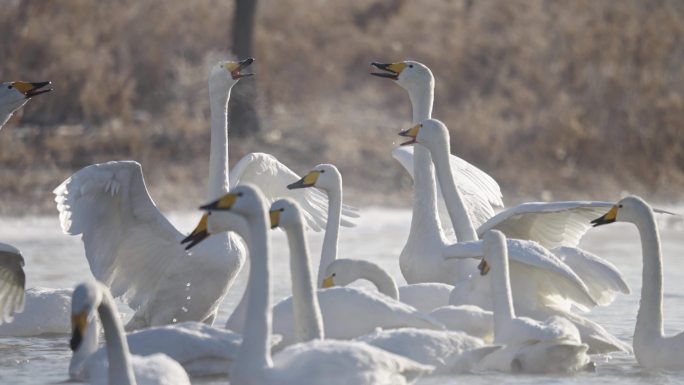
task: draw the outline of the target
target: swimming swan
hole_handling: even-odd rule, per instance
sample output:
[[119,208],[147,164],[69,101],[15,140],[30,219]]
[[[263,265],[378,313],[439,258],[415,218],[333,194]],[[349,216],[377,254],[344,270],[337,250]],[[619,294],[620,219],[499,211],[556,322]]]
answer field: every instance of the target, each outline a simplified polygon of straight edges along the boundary
[[528,318],[516,316],[511,294],[508,264],[508,248],[505,237],[499,230],[492,230],[484,235],[482,243],[482,253],[486,261],[486,267],[482,273],[491,276],[490,281],[492,297],[494,304],[494,342],[507,345],[502,349],[494,352],[483,359],[479,365],[479,369],[530,373],[571,372],[586,369],[590,361],[587,355],[588,345],[582,343],[579,332],[573,324],[562,317],[554,316],[543,322]]
[[[222,227],[220,211],[227,210],[244,217],[249,228],[248,242],[250,263],[247,310],[249,322],[245,325],[242,344],[238,356],[231,369],[231,383],[236,385],[253,384],[351,384],[404,384],[413,382],[419,376],[431,372],[432,368],[359,342],[321,340],[316,338],[312,341],[295,344],[272,356],[268,342],[271,331],[271,273],[269,259],[270,242],[267,232],[269,220],[265,207],[265,200],[262,194],[249,185],[240,185],[217,201],[202,207],[210,212],[207,218],[207,228],[209,232],[216,231]],[[309,289],[298,293],[306,295],[303,299],[309,311],[317,312],[314,299],[315,287],[311,278],[304,283]],[[295,210],[293,222],[302,226],[301,214]],[[287,227],[288,219],[284,213],[277,223]],[[320,333],[321,328],[312,330],[314,336]],[[320,318],[311,321],[313,325],[320,324]]]
[[604,215],[590,222],[595,226],[616,222],[626,222],[633,223],[637,228],[641,239],[643,264],[641,297],[633,339],[633,349],[637,362],[645,368],[652,369],[680,370],[684,369],[684,362],[681,358],[684,353],[684,332],[673,336],[665,336],[663,330],[663,273],[661,245],[659,233],[654,217],[654,210],[642,199],[636,196],[628,196],[617,203]]
[[[103,361],[96,361],[92,366],[86,361],[83,368],[83,379],[92,384],[131,385],[139,384],[180,385],[189,385],[190,381],[187,374],[179,363],[163,354],[156,354],[145,357],[131,355],[128,349],[128,345],[116,306],[107,288],[99,282],[79,284],[74,290],[72,304],[72,322],[73,332],[70,342],[71,349],[76,351],[84,341],[84,336],[89,325],[88,320],[97,309],[104,330],[108,362],[106,366]],[[92,336],[89,341],[84,342],[92,344]]]

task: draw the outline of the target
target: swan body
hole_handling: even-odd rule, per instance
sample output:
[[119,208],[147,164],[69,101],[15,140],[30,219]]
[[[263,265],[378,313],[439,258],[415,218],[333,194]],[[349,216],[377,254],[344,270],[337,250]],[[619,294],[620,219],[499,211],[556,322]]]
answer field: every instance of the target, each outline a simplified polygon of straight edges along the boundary
[[[127,342],[131,353],[140,356],[150,356],[155,354],[162,353],[181,364],[186,372],[193,376],[224,375],[228,370],[229,363],[234,359],[242,339],[241,335],[224,329],[218,329],[199,322],[185,322],[172,325],[153,327],[133,332],[126,335]],[[96,323],[93,327],[89,326],[86,333],[94,333],[94,337],[85,335],[84,340],[94,338],[94,343],[87,344],[81,348],[79,354],[74,354],[70,367],[71,378],[82,378],[86,376],[82,373],[88,366],[99,367],[106,367],[107,361],[107,352],[105,347],[97,349],[97,328]]]
[[0,83],[0,129],[10,119],[14,112],[23,107],[32,97],[52,91],[44,88],[52,83],[48,81],[44,82],[37,82],[33,83],[20,81],[13,81],[11,82],[4,82]]
[[[598,305],[598,301],[592,296],[591,291],[581,278],[560,259],[536,242],[523,240],[507,240],[508,251],[512,260],[510,281],[513,289],[513,299],[519,312],[525,315],[531,315],[541,309],[545,312],[561,311],[568,312],[573,305],[585,310]],[[477,241],[477,233],[469,220],[460,194],[453,182],[453,177],[447,161],[449,150],[449,132],[445,125],[437,120],[429,119],[399,134],[412,138],[407,144],[418,143],[428,148],[432,154],[438,177],[459,242],[443,249],[445,255],[471,252],[482,253],[482,244]],[[487,276],[475,275],[456,283],[450,302],[455,305],[474,304],[487,309],[492,309],[490,286]],[[604,353],[616,350],[629,351],[623,342],[607,347],[603,344],[591,346],[591,353]],[[597,324],[598,328],[591,328],[591,335],[607,335],[606,331]],[[598,260],[575,254],[570,256],[576,263],[581,256],[586,259],[583,263]],[[621,281],[621,277],[616,269],[608,268],[604,271],[617,274],[613,282]],[[602,341],[608,341],[612,339],[607,336]],[[574,316],[574,320],[580,320],[579,316]],[[587,321],[584,326],[592,324]],[[586,328],[582,332],[590,332]],[[612,340],[617,341],[613,336]]]
[[[0,336],[9,336],[20,337],[33,336],[45,334],[67,334],[71,332],[70,323],[70,307],[73,289],[57,289],[37,287],[26,289],[24,297],[24,307],[22,313],[16,313],[12,321],[0,325]],[[46,318],[46,314],[51,315]]]
[[641,297],[634,334],[633,343],[634,354],[638,363],[643,367],[650,369],[684,370],[684,362],[680,359],[684,353],[684,332],[671,336],[665,336],[663,330],[663,275],[662,256],[660,238],[652,208],[641,198],[634,196],[628,196],[617,203],[604,215],[591,222],[596,226],[619,221],[633,223],[637,228],[641,239],[643,264]]
[[94,384],[112,384],[122,385],[149,384],[182,385],[190,384],[189,378],[180,364],[162,353],[144,357],[131,356],[120,319],[113,300],[106,287],[98,282],[79,284],[74,290],[72,300],[72,316],[73,332],[70,344],[76,354],[84,354],[78,351],[82,344],[91,346],[96,343],[96,333],[90,333],[90,337],[85,338],[89,324],[88,320],[96,309],[104,329],[108,361],[96,360],[84,362],[81,379]]
[[383,330],[379,329],[372,333],[355,339],[396,354],[403,356],[423,364],[430,365],[436,368],[434,374],[463,373],[472,371],[485,356],[503,347],[499,345],[486,345],[484,341],[479,338],[474,337],[462,332],[450,331],[442,331],[408,328],[403,328],[392,330]]
[[0,242],[0,331],[3,323],[11,322],[14,313],[23,311],[24,307],[24,300],[25,274],[23,269],[24,263],[24,259],[20,251],[13,246],[6,244]]
[[556,372],[571,372],[582,370],[590,362],[587,355],[588,345],[582,343],[577,328],[563,317],[551,317],[543,322],[528,318],[516,316],[510,289],[507,248],[505,236],[497,230],[492,230],[483,236],[484,255],[491,269],[486,273],[491,276],[491,288],[494,304],[494,342],[507,345],[502,349],[494,352],[483,359],[479,367],[484,370],[494,370],[535,373]]
[[[249,255],[251,264],[248,281],[247,318],[249,322],[245,324],[243,339],[238,356],[231,367],[231,383],[236,385],[251,384],[362,384],[409,384],[422,374],[430,373],[432,368],[359,342],[322,340],[316,339],[291,345],[272,357],[268,342],[271,331],[271,309],[269,251],[270,246],[267,230],[268,219],[264,205],[265,200],[259,191],[248,185],[241,185],[217,201],[202,207],[214,214],[226,209],[244,217],[249,228]],[[318,310],[315,305],[313,278],[304,283],[308,288],[294,293],[307,295],[303,298],[305,313],[315,318],[308,320],[307,325],[319,325],[311,330],[311,335],[321,335],[320,318],[315,316]],[[291,223],[299,228],[298,241],[303,245],[303,221],[299,209],[282,211],[282,226],[289,228],[287,216],[293,218]],[[210,215],[207,220],[207,229],[221,229],[221,215]]]
[[444,325],[448,330],[465,332],[467,334],[481,339],[487,342],[492,342],[494,330],[493,312],[485,310],[477,306],[471,305],[446,305],[433,310],[428,314],[436,320]]
[[[441,249],[448,242],[437,213],[438,208],[435,178],[430,153],[426,148],[417,147],[412,150],[396,150],[393,154],[409,172],[413,171],[414,189],[412,217],[409,236],[400,255],[400,266],[403,276],[409,284],[424,282],[438,282],[453,284],[455,278],[464,280],[475,267],[475,263],[467,260],[445,262],[441,257]],[[414,61],[387,64],[373,63],[381,72],[372,74],[394,80],[407,91],[412,105],[412,119],[415,124],[431,117],[434,95],[434,76],[428,67]],[[467,192],[465,203],[474,218],[489,219],[494,213],[492,205],[503,206],[500,189],[497,183],[485,173],[464,161],[459,159],[453,163],[463,166],[455,168],[459,177],[455,182]],[[409,166],[412,160],[413,168]]]
[[389,297],[405,303],[423,312],[429,312],[436,308],[449,304],[449,296],[454,286],[440,283],[424,283],[412,284],[399,287],[387,271],[380,266],[370,261],[351,259],[338,259],[328,265],[325,271],[324,287],[339,286],[346,286],[357,280],[362,279],[368,280],[375,285],[379,292]]

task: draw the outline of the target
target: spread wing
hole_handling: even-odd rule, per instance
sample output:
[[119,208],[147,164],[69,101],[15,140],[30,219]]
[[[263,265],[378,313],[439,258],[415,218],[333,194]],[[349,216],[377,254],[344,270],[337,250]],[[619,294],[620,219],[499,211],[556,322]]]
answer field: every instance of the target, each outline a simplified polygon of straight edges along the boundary
[[591,221],[605,214],[614,204],[613,202],[595,201],[561,201],[559,202],[533,202],[521,204],[504,210],[488,220],[477,229],[478,236],[481,236],[489,230],[494,229],[500,230],[509,238],[532,240],[549,249],[561,246],[577,246],[581,238],[591,226]]
[[13,313],[23,311],[24,305],[25,275],[23,270],[24,260],[19,250],[10,245],[0,243],[0,325],[4,322],[11,322]]
[[[513,287],[529,288],[529,293],[516,293],[516,301],[522,296],[533,300],[538,296],[548,298],[548,301],[557,300],[568,301],[582,309],[586,309],[597,306],[597,302],[591,295],[587,286],[577,274],[565,263],[550,252],[535,242],[515,239],[507,239],[507,245],[510,264],[510,279]],[[443,249],[443,257],[448,258],[461,258],[465,257],[478,258],[483,257],[482,246],[482,240],[476,241],[460,242],[447,246]],[[534,285],[527,285],[533,281]]]
[[[457,156],[450,155],[450,166],[458,189],[463,196],[470,219],[476,228],[494,215],[493,206],[503,207],[501,190],[498,184],[493,178],[483,171]],[[392,151],[392,155],[406,170],[413,177],[413,146],[405,146],[396,148]],[[437,191],[440,216],[443,225],[448,229],[451,225],[441,191],[438,187]]]
[[[286,186],[297,181],[302,178],[270,154],[262,153],[248,153],[230,171],[230,188],[234,187],[240,183],[251,183],[259,187],[268,200],[269,205],[279,198],[290,198],[297,201],[303,210],[303,214],[309,227],[315,231],[319,231],[325,227],[328,209],[328,199],[326,194],[315,188],[289,190]],[[341,225],[348,227],[355,226],[349,219],[359,217],[358,209],[343,204],[342,211]]]
[[95,278],[109,286],[114,296],[121,296],[135,310],[143,305],[157,284],[163,277],[167,267],[177,259],[187,255],[179,243],[184,236],[162,215],[150,197],[145,184],[140,164],[133,161],[118,161],[88,166],[75,173],[54,190],[62,231],[71,235],[81,234],[90,268]]

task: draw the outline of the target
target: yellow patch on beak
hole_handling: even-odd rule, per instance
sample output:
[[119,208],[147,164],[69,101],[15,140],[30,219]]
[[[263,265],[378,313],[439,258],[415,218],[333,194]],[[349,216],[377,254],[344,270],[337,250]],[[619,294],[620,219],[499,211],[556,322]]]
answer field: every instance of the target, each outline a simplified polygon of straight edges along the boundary
[[191,232],[191,235],[196,234],[203,232],[207,232],[208,224],[208,219],[209,213],[205,213],[201,218],[198,224],[195,229]]
[[222,63],[223,67],[227,69],[228,71],[232,73],[234,71],[239,68],[240,64],[239,62],[227,61],[226,61]]
[[396,74],[400,74],[407,66],[408,65],[402,62],[397,62],[399,63],[393,63],[386,67],[390,70],[396,73]]
[[216,208],[221,209],[230,209],[234,204],[237,199],[237,194],[233,193],[228,193],[219,199],[216,205]]
[[611,221],[615,221],[617,216],[619,207],[616,205],[615,205],[609,210],[610,211],[603,216],[604,220]]
[[308,186],[314,186],[316,182],[320,175],[320,171],[312,171],[307,174],[307,175],[303,177],[303,183]]
[[19,91],[23,94],[26,94],[34,88],[34,86],[30,83],[18,81],[12,83],[13,86]]
[[335,286],[333,277],[332,276],[328,276],[330,277],[325,278],[322,283],[322,288],[329,288]]
[[88,313],[86,312],[82,312],[80,313],[72,316],[71,323],[72,321],[72,329],[77,329],[83,335],[87,326],[88,317]]
[[279,225],[281,210],[273,210],[269,212],[270,219],[271,229],[277,228]]

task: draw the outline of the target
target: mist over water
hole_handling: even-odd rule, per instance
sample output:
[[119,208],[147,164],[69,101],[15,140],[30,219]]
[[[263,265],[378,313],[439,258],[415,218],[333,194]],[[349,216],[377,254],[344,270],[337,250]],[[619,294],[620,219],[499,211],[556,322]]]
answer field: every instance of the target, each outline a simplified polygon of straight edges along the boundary
[[[1,219],[0,230],[4,242],[13,244],[22,250],[26,260],[27,286],[69,287],[91,278],[80,239],[61,234],[56,216]],[[641,275],[641,251],[636,228],[627,224],[615,224],[590,230],[581,243],[582,247],[612,262],[621,270],[632,290],[631,295],[619,295],[613,304],[607,307],[595,309],[586,316],[600,324],[623,341],[631,342],[639,299]],[[598,372],[573,375],[541,376],[526,376],[492,373],[426,378],[418,384],[444,385],[505,383],[510,384],[630,384],[677,383],[684,379],[682,373],[648,372],[638,367],[633,357],[621,352],[607,356],[594,356]],[[385,267],[400,284],[404,283],[398,267],[398,257],[408,232],[411,211],[373,207],[362,209],[362,216],[355,228],[341,230],[339,257],[352,257],[372,260]],[[66,379],[70,353],[67,335],[24,338],[0,338],[0,383],[11,383],[17,385],[32,385],[58,382]],[[665,296],[664,308],[666,333],[676,333],[684,329],[684,309],[681,305],[684,283],[680,273],[684,267],[684,246],[681,242],[684,226],[680,217],[660,216],[659,221],[664,254]],[[274,295],[276,299],[286,296],[291,292],[286,238],[281,231],[272,231],[273,272],[279,272],[274,280]],[[215,326],[221,327],[243,293],[247,274],[243,271],[222,305]],[[178,212],[170,215],[170,220],[184,232],[188,232],[195,226],[199,216],[198,212]],[[322,234],[308,234],[315,267],[322,242]],[[225,379],[201,379],[193,379],[193,384],[225,384]],[[133,313],[124,305],[119,305],[120,309],[127,319]],[[684,206],[672,210],[684,213]]]

